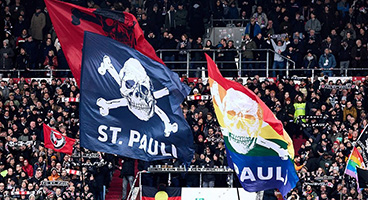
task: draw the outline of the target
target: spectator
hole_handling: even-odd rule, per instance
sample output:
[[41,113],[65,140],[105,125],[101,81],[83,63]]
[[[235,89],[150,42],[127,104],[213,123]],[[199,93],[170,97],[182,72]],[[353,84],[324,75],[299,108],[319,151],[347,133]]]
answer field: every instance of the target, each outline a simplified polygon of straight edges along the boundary
[[[347,23],[346,28],[341,31],[340,35],[345,41],[347,38],[351,38],[353,40],[357,39],[356,38],[356,33],[351,23]],[[350,36],[352,37],[348,37],[348,34],[352,35]]]
[[339,54],[340,66],[340,76],[344,76],[343,75],[347,76],[347,69],[349,68],[351,56],[351,52],[350,47],[349,47],[347,42],[345,41],[344,40],[341,44],[341,46],[338,56]]
[[[181,37],[181,41],[177,44],[177,49],[179,50],[178,57],[179,61],[186,61],[187,59],[187,50],[190,49],[191,49],[191,43],[190,43],[187,35],[185,34],[184,33]],[[186,64],[185,63],[181,63],[181,69],[185,69],[186,68]]]
[[[363,47],[361,41],[360,39],[356,40],[356,45],[351,49],[352,65],[353,68],[365,68],[365,67],[367,63],[368,56],[367,47]],[[365,70],[359,70],[358,75],[363,74]]]
[[129,187],[132,188],[134,179],[134,160],[129,158],[125,158],[123,159],[122,160],[122,166],[120,167],[121,173],[120,172],[120,177],[123,178],[123,188],[122,199],[124,199],[125,200],[127,198],[127,194],[128,184],[129,182]]
[[12,69],[14,68],[13,63],[13,59],[14,55],[15,55],[13,51],[9,46],[9,41],[10,40],[6,39],[4,40],[3,41],[3,46],[4,47],[0,48],[0,62],[2,67],[0,68],[5,69]]
[[255,18],[256,22],[260,27],[262,29],[266,27],[267,27],[268,23],[268,20],[267,16],[263,11],[263,10],[262,6],[258,6],[255,13],[253,14],[253,18]]
[[227,44],[227,47],[225,52],[224,53],[224,61],[228,62],[226,63],[224,63],[224,69],[228,71],[223,72],[223,75],[227,77],[237,77],[238,75],[237,68],[235,62],[235,57],[237,57],[237,52],[234,46],[234,42],[231,40],[229,40]]
[[[306,108],[306,104],[303,97],[299,95],[298,94],[295,98],[294,108],[295,108],[294,118],[294,122],[297,122],[299,116],[305,116]],[[305,119],[301,120],[301,121],[305,122]]]
[[[252,49],[257,49],[257,47],[256,43],[252,40],[250,39],[249,34],[246,34],[243,38],[242,43],[242,47],[241,47],[244,52],[242,54],[242,61],[253,61],[254,59],[254,57]],[[243,66],[243,69],[248,70],[241,73],[243,74],[241,75],[252,76],[254,75],[253,68],[253,63],[245,63],[241,66]]]
[[315,13],[311,13],[310,16],[310,20],[307,21],[305,25],[305,31],[308,32],[311,30],[314,30],[316,34],[320,34],[319,33],[321,30],[321,24],[319,20],[315,18],[317,17],[316,16]]
[[46,18],[45,14],[41,12],[41,8],[37,6],[36,11],[32,17],[30,28],[31,30],[31,34],[34,40],[38,41],[39,42],[43,40],[43,29],[46,25]]
[[345,0],[340,0],[337,5],[337,10],[341,12],[343,17],[348,13],[349,9],[349,3]]
[[147,36],[147,40],[155,50],[157,50],[159,45],[159,42],[154,32],[153,31],[149,31],[148,35]]
[[176,32],[174,35],[180,36],[184,34],[186,32],[187,24],[187,17],[188,13],[186,9],[184,9],[184,7],[183,3],[179,3],[178,5],[178,9],[175,16]]
[[227,19],[238,19],[239,17],[239,13],[238,9],[233,1],[232,3],[231,3],[226,16]]
[[[176,49],[177,45],[177,42],[176,42],[172,33],[164,32],[164,33],[160,48],[163,49]],[[175,61],[175,52],[173,51],[165,51],[167,52],[163,52],[163,61],[167,61],[171,62]],[[167,66],[172,69],[174,69],[175,66],[174,63],[167,63]]]
[[336,66],[336,61],[334,56],[330,53],[330,49],[326,48],[325,50],[324,48],[324,54],[320,57],[319,62],[319,68],[321,68],[324,75],[328,75],[330,78],[333,74],[333,71],[332,71]]
[[297,32],[301,33],[304,32],[305,28],[304,30],[304,22],[302,18],[301,20],[301,14],[298,12],[295,13],[295,18],[291,21],[292,27],[291,26],[292,30],[293,33]]
[[[56,69],[58,67],[58,63],[57,56],[54,55],[54,51],[52,50],[51,49],[48,53],[48,55],[46,56],[44,61],[43,64],[46,70],[47,69],[53,70]],[[53,73],[53,76],[57,75],[56,74],[56,73],[51,71],[50,73]]]
[[290,35],[291,35],[291,29],[292,31],[291,23],[289,21],[289,17],[286,15],[285,14],[283,21],[284,22],[281,22],[279,30],[280,30],[280,33],[286,33]]
[[353,105],[351,101],[349,101],[346,103],[346,107],[343,110],[343,120],[344,122],[347,121],[347,116],[349,115],[355,119],[357,118],[357,111],[355,107]]
[[245,31],[244,35],[245,34],[248,34],[249,35],[251,39],[255,37],[260,33],[261,33],[261,29],[259,25],[256,22],[256,20],[253,16],[250,21],[247,25]]
[[167,13],[165,19],[165,27],[166,31],[168,31],[174,33],[175,31],[176,26],[175,19],[176,15],[176,11],[173,5],[170,5],[170,9]]
[[[280,40],[277,41],[277,44],[275,43],[273,39],[271,39],[271,42],[275,52],[274,56],[274,60],[273,64],[272,69],[274,69],[274,70],[272,73],[273,77],[277,77],[275,76],[278,75],[281,77],[282,77],[284,73],[285,65],[284,59],[281,55],[286,49],[286,42],[284,42]],[[281,71],[275,71],[276,70],[275,69],[280,70]]]

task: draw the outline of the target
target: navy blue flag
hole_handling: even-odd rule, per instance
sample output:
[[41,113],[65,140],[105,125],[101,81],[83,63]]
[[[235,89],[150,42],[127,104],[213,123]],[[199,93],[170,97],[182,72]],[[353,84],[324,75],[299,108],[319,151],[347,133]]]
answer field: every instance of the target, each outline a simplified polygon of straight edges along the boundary
[[85,31],[83,50],[81,84],[80,117],[80,134],[81,146],[91,150],[105,152],[147,161],[158,160],[172,158],[177,158],[185,162],[190,162],[193,154],[193,139],[190,127],[184,118],[180,105],[191,89],[182,83],[177,74],[172,72],[165,66],[149,58],[137,51],[121,43],[107,37]]

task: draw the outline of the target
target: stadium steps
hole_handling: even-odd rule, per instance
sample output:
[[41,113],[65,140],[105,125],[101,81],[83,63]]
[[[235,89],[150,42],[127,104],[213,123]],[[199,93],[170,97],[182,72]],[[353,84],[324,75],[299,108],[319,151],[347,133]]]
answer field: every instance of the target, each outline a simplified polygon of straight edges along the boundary
[[122,197],[122,178],[119,178],[120,172],[120,171],[118,168],[113,174],[113,176],[108,193],[106,195],[105,200],[120,200]]

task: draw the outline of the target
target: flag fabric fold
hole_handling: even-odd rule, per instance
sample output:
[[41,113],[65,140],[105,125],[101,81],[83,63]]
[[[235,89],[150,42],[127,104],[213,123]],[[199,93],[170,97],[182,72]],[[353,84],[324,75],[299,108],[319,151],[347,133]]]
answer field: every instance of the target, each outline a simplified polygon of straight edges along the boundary
[[68,62],[70,68],[79,86],[80,80],[83,40],[84,31],[88,31],[112,38],[137,50],[143,54],[163,64],[162,60],[158,58],[153,48],[144,37],[143,32],[139,26],[138,22],[132,14],[125,12],[120,12],[111,10],[99,9],[90,9],[57,0],[45,0],[49,15],[53,24],[56,33],[58,37],[63,51]]
[[278,188],[284,197],[290,190],[294,188],[299,179],[298,178],[294,166],[294,151],[292,141],[284,129],[282,124],[260,98],[251,91],[240,84],[226,79],[220,73],[216,65],[208,55],[206,56],[208,67],[210,89],[217,118],[221,126],[224,137],[229,166],[234,169],[244,189],[250,192],[254,192],[269,189]]
[[57,130],[53,129],[45,124],[43,124],[44,139],[44,143],[46,148],[50,148],[58,152],[66,153],[67,154],[71,155],[73,150],[74,142],[75,144],[75,139],[70,138],[66,136],[64,136],[59,132]]
[[177,74],[171,71],[165,66],[151,59],[137,51],[112,39],[86,31],[83,52],[80,111],[80,130],[81,146],[96,151],[100,151],[146,161],[176,158],[188,163],[192,160],[193,151],[193,137],[190,128],[183,115],[180,105],[184,99],[190,92],[190,88],[181,82]]

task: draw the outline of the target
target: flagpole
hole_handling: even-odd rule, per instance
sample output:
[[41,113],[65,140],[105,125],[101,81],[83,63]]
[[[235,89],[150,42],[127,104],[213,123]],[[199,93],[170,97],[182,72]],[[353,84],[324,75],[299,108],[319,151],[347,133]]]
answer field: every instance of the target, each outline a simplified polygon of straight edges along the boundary
[[[368,126],[367,124],[359,136],[356,141],[359,141],[361,137],[364,133]],[[353,152],[351,152],[347,161],[348,164],[349,160],[350,162],[351,156]],[[346,174],[347,166],[346,164],[346,167],[344,171],[344,174]],[[354,144],[353,149],[355,148],[356,144],[355,142],[355,146]],[[364,165],[365,163],[363,158],[363,160]]]
[[236,187],[237,192],[238,200],[240,200],[239,189],[240,188]]
[[80,149],[79,147],[80,152],[80,156],[79,154],[80,158],[79,163],[81,172],[82,180],[82,184],[81,193],[82,191],[81,198],[83,193],[84,195],[84,174],[82,164],[82,148],[79,143]]

